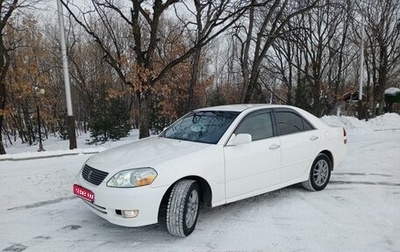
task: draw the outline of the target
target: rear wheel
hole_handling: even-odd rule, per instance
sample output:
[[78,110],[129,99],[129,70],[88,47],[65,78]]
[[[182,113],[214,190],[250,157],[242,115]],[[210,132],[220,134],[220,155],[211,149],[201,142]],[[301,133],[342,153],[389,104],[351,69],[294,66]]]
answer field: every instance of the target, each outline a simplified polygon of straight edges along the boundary
[[183,180],[176,183],[173,188],[170,195],[167,208],[166,221],[166,225],[168,230],[170,234],[181,237],[185,237],[191,234],[195,228],[199,212],[200,192],[200,188],[198,184],[195,180]]
[[306,181],[302,183],[303,187],[309,190],[314,191],[319,191],[324,189],[327,185],[330,179],[331,171],[331,162],[328,156],[322,153],[320,153],[316,158],[313,163],[311,168],[309,177],[308,181]]

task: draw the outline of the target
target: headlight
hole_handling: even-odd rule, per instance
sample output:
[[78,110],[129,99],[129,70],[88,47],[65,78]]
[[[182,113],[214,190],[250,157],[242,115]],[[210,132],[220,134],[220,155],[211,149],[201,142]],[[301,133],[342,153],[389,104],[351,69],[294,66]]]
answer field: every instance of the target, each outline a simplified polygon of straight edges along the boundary
[[138,187],[148,185],[152,183],[157,176],[157,172],[154,169],[150,168],[137,168],[135,169],[125,170],[121,171],[116,174],[107,182],[107,186],[109,187],[126,188]]

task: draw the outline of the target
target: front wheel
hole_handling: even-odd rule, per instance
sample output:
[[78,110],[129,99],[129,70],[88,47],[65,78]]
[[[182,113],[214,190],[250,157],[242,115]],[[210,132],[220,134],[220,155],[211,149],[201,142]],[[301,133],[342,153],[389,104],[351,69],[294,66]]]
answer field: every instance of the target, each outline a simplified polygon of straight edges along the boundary
[[170,234],[181,237],[185,237],[191,234],[195,228],[199,212],[200,192],[200,188],[198,184],[195,180],[181,180],[175,184],[171,192],[169,199],[167,208],[166,221],[166,225],[168,230]]
[[324,189],[327,185],[330,179],[331,173],[331,162],[328,156],[322,153],[320,153],[316,158],[313,163],[310,172],[308,181],[303,182],[302,184],[305,189],[312,191],[319,191]]

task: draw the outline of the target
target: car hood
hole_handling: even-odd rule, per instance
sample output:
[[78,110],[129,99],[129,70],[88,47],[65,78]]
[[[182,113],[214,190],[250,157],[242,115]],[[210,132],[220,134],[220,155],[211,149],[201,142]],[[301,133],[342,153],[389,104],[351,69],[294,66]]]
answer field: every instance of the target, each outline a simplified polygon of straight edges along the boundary
[[85,163],[93,168],[109,172],[115,172],[126,169],[142,167],[151,167],[157,164],[173,159],[207,148],[209,144],[200,143],[170,139],[159,137],[149,137],[132,143],[107,150],[93,156]]

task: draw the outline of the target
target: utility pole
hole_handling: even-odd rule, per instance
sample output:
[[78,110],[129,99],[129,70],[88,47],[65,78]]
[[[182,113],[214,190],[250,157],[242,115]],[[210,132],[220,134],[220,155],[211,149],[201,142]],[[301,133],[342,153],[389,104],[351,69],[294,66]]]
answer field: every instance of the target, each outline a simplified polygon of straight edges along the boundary
[[56,0],[57,2],[58,17],[60,33],[61,49],[62,58],[63,66],[64,80],[66,97],[67,111],[67,119],[69,138],[69,148],[70,150],[78,148],[77,147],[75,128],[75,120],[73,114],[71,95],[70,86],[69,72],[68,67],[68,63],[65,38],[64,24],[63,11],[63,7],[60,0]]
[[363,111],[362,100],[363,84],[364,56],[364,17],[362,14],[361,33],[361,43],[360,62],[360,69],[359,84],[359,88],[358,107],[358,118],[359,120],[363,119],[363,115],[362,117]]

